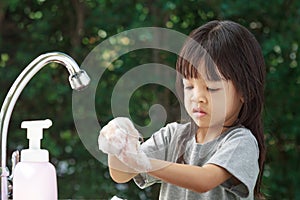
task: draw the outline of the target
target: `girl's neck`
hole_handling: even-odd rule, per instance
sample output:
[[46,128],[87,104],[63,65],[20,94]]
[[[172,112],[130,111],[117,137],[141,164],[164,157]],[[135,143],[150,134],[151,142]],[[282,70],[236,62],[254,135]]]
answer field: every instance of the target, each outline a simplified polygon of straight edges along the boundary
[[197,143],[203,144],[213,140],[218,137],[228,129],[229,128],[223,127],[215,127],[203,128],[199,127],[196,133],[195,138]]

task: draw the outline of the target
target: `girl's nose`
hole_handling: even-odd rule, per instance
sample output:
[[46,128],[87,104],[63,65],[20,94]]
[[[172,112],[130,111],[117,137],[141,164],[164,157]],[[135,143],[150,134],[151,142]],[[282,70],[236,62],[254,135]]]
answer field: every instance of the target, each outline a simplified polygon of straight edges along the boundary
[[194,90],[191,100],[194,102],[199,103],[206,103],[207,101],[207,97],[206,92],[199,89],[195,89],[197,90]]

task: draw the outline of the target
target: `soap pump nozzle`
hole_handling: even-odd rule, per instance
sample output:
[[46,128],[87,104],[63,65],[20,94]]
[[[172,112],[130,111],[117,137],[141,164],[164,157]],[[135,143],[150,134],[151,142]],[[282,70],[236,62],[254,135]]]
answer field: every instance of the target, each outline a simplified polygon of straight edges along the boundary
[[45,120],[27,121],[23,121],[21,124],[21,128],[23,128],[27,129],[27,139],[29,139],[29,148],[21,151],[21,161],[44,162],[50,161],[49,160],[49,154],[47,150],[41,149],[41,140],[43,137],[43,129],[46,129],[52,126],[52,122],[49,118]]

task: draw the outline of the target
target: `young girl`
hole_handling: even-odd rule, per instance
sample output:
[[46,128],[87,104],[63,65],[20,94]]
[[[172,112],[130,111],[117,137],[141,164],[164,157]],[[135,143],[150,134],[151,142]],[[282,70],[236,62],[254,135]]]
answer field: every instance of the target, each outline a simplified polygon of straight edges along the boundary
[[[215,199],[247,199],[262,198],[260,188],[265,156],[265,148],[261,116],[264,98],[263,94],[265,73],[264,61],[260,47],[253,35],[245,28],[235,22],[227,21],[212,21],[193,31],[183,47],[177,62],[176,68],[178,73],[176,83],[178,94],[190,118],[190,122],[185,124],[171,123],[154,134],[140,146],[137,142],[138,135],[131,122],[127,119],[118,118],[113,120],[100,131],[99,144],[101,150],[109,154],[109,164],[111,177],[117,182],[122,183],[133,179],[139,187],[144,188],[156,183],[161,182],[160,199],[176,200]],[[114,148],[113,152],[108,148]]]

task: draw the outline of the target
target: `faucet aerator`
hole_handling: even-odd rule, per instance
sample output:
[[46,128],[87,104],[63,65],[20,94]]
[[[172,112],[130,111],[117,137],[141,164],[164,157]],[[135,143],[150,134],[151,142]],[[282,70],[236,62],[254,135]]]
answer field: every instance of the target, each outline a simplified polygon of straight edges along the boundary
[[90,81],[90,79],[86,72],[84,70],[82,70],[80,71],[75,73],[77,74],[71,75],[70,74],[69,81],[72,89],[79,91],[84,89],[89,85]]

